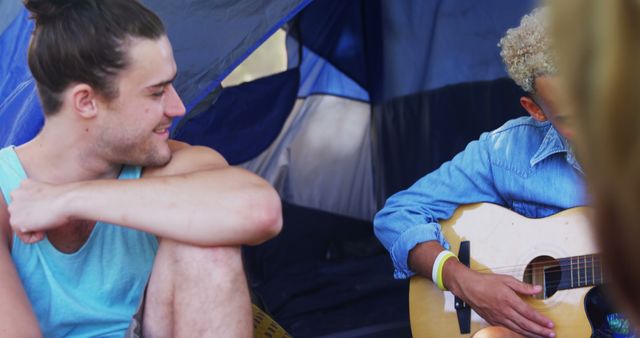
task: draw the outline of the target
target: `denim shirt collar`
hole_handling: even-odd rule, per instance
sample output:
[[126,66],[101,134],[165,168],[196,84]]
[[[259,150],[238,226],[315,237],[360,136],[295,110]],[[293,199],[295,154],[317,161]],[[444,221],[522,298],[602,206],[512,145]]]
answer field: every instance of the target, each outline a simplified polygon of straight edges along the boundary
[[550,123],[549,128],[540,146],[537,151],[530,160],[531,167],[535,166],[535,165],[553,154],[561,153],[565,153],[567,162],[580,172],[583,173],[582,167],[580,166],[568,141],[563,136],[562,137]]

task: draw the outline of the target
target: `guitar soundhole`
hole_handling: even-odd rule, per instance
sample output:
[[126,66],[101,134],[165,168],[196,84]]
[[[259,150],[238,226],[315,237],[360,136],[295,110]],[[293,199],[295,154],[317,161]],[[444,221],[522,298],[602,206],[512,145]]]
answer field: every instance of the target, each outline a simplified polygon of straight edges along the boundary
[[557,291],[561,278],[561,271],[559,262],[550,256],[539,256],[529,263],[526,268],[523,279],[524,282],[536,285],[540,285],[544,288],[542,292],[533,297],[537,299],[545,299],[554,295]]

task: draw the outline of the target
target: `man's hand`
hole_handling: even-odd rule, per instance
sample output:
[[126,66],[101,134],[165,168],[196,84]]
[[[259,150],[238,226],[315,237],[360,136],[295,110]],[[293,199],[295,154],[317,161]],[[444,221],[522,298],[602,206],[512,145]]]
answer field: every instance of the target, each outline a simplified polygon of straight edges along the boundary
[[69,219],[64,213],[64,204],[61,197],[65,190],[62,186],[58,186],[39,182],[27,179],[21,183],[20,187],[11,192],[12,203],[8,207],[10,217],[9,221],[12,229],[22,241],[29,244],[37,242],[43,239],[45,231],[68,223]]
[[468,304],[483,318],[493,325],[500,325],[520,334],[530,337],[556,337],[552,330],[553,322],[539,313],[521,299],[519,295],[532,296],[542,291],[541,287],[524,283],[510,276],[494,274],[483,274],[469,269],[455,260],[449,260],[445,265],[443,276],[446,286],[456,295],[461,298]]

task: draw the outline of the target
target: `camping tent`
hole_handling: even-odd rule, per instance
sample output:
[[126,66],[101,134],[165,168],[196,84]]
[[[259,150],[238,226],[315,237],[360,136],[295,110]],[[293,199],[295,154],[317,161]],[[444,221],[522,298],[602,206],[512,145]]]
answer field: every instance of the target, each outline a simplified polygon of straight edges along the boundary
[[[258,247],[244,250],[251,286],[267,308],[294,336],[400,336],[408,334],[407,281],[393,281],[390,261],[372,234],[371,219],[384,200],[455,154],[483,131],[493,129],[509,118],[523,114],[517,99],[521,92],[506,76],[496,44],[507,28],[516,26],[521,16],[532,8],[534,1],[352,0],[145,0],[165,20],[179,70],[175,85],[189,111],[185,117],[173,122],[172,137],[194,144],[203,144],[219,150],[232,164],[242,166],[263,176],[278,189],[284,202],[285,227],[281,236]],[[43,122],[34,84],[26,65],[26,47],[33,26],[19,0],[1,0],[0,11],[0,146],[24,143],[37,133]],[[222,81],[272,34],[279,30],[287,32],[282,45],[286,60],[282,70],[244,83],[223,86]]]

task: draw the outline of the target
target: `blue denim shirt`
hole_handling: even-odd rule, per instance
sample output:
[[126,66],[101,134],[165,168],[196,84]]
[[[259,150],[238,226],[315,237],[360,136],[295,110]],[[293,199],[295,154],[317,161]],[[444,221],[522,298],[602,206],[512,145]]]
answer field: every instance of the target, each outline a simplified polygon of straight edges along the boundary
[[545,217],[566,209],[586,204],[583,173],[566,140],[547,122],[538,122],[529,116],[511,120],[495,131],[483,133],[478,140],[469,143],[466,149],[435,171],[423,177],[406,190],[396,193],[387,200],[384,208],[377,213],[374,220],[374,232],[390,253],[395,269],[395,278],[407,278],[415,273],[408,268],[408,253],[419,243],[436,240],[445,248],[449,248],[438,221],[450,218],[458,206],[471,203],[486,202],[501,205],[529,218]]

